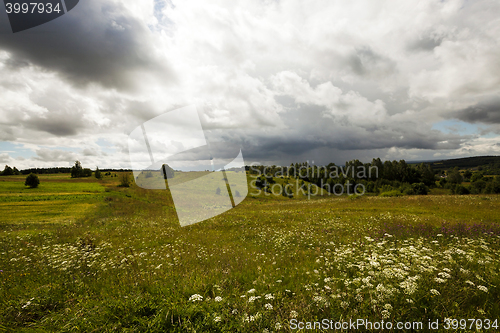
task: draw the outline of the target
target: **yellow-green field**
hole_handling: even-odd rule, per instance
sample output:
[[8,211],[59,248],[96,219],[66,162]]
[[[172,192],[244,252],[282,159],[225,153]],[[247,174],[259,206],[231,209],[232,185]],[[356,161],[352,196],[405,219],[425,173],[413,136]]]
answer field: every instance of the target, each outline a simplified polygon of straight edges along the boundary
[[[405,331],[395,329],[396,322],[423,322],[423,329],[414,331],[428,332],[428,321],[440,320],[438,332],[499,331],[500,309],[500,196],[466,196],[439,195],[388,197],[362,196],[304,196],[295,191],[294,198],[252,193],[237,207],[207,221],[180,228],[169,191],[118,187],[119,178],[72,180],[69,175],[41,176],[39,189],[25,189],[23,177],[0,177],[0,331],[13,332],[290,332],[294,327],[291,321],[311,322],[326,319],[336,321],[362,319],[395,323],[392,332]],[[445,329],[445,319],[482,319],[482,331],[468,321],[465,329],[461,329],[462,322],[450,322],[450,329]],[[194,175],[180,175],[177,181],[192,179]]]

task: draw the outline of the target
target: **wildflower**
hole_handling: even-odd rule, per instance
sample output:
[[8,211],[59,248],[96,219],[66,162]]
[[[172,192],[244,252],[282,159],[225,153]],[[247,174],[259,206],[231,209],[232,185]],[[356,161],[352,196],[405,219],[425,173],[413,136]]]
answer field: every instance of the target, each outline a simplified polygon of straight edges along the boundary
[[265,297],[266,300],[270,300],[274,299],[274,296],[271,294],[266,294]]
[[256,289],[251,289],[246,293],[255,293],[256,291]]
[[238,314],[238,310],[237,309],[233,309],[232,312],[233,316],[234,315]]
[[478,289],[486,293],[488,292],[488,288],[484,286],[480,285],[476,287],[478,288]]
[[292,310],[290,313],[290,317],[293,318],[297,318],[298,314],[296,311]]
[[275,324],[275,329],[278,330],[282,328],[282,326],[279,322]]
[[388,319],[390,316],[390,312],[387,310],[382,310],[381,312],[383,320],[384,319]]
[[349,307],[349,302],[345,301],[342,301],[341,304],[340,304],[343,309],[347,309],[345,308]]
[[475,285],[472,281],[468,280],[464,282],[472,286],[476,286]]
[[433,280],[439,283],[444,283],[447,281],[445,280],[446,279],[436,278]]
[[214,300],[217,302],[220,302],[224,299],[222,297],[218,296],[217,297],[216,296]]
[[273,308],[273,306],[271,304],[267,303],[264,307],[268,310],[272,310]]
[[406,299],[407,303],[410,303],[411,304],[415,302],[411,299]]
[[221,321],[221,317],[220,316],[216,316],[215,318],[214,316],[214,322],[220,322]]
[[189,301],[195,302],[197,301],[201,301],[203,300],[203,296],[202,296],[198,294],[196,294],[192,295],[189,299]]
[[279,283],[282,283],[282,280],[278,280],[275,282]]
[[440,292],[439,291],[435,289],[431,289],[430,292],[433,296],[434,295],[439,296],[440,294]]
[[389,311],[391,311],[393,308],[391,304],[385,304],[384,306],[384,310],[385,309]]

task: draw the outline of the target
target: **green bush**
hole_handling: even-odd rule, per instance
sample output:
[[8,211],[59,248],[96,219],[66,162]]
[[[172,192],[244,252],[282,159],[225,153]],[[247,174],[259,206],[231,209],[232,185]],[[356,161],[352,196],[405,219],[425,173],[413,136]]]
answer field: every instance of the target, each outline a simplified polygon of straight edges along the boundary
[[461,185],[456,185],[451,188],[452,192],[452,194],[456,194],[461,195],[470,194],[470,192],[468,188]]
[[37,188],[40,183],[38,176],[36,174],[30,173],[27,177],[25,181],[25,186],[29,186],[31,188]]
[[411,185],[413,192],[417,195],[427,195],[429,190],[427,186],[423,183],[415,183]]

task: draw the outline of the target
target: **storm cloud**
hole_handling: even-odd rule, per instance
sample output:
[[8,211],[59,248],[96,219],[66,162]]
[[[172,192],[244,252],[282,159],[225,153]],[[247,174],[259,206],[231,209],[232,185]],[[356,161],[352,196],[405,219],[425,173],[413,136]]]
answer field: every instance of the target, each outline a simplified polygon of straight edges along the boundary
[[[354,1],[343,4],[325,0],[312,0],[305,6],[298,0],[272,1],[235,1],[125,0],[86,0],[62,17],[32,29],[12,34],[6,15],[0,15],[0,140],[16,143],[33,152],[25,161],[16,160],[20,165],[60,165],[78,159],[93,166],[126,168],[130,166],[127,150],[127,137],[134,128],[154,117],[187,105],[196,104],[207,136],[242,146],[244,156],[261,163],[284,164],[309,159],[321,163],[342,163],[351,158],[370,160],[374,157],[417,160],[487,154],[500,155],[500,45],[499,3],[484,0],[469,2],[464,0],[389,2]],[[452,119],[488,126],[473,133],[447,130],[435,125]]]
[[484,101],[480,102],[461,110],[457,111],[455,115],[460,120],[471,123],[498,124],[500,124],[500,96],[497,96]]
[[159,61],[155,58],[154,43],[145,24],[132,15],[119,1],[107,1],[88,0],[80,2],[76,9],[57,19],[32,29],[13,34],[9,25],[6,15],[1,15],[0,24],[0,49],[8,52],[12,55],[6,63],[9,67],[21,67],[30,64],[49,70],[54,71],[73,84],[81,85],[91,83],[97,83],[104,86],[123,89],[132,87],[138,84],[141,79],[141,73],[158,73],[173,81],[174,77],[173,73],[169,68],[168,61]]

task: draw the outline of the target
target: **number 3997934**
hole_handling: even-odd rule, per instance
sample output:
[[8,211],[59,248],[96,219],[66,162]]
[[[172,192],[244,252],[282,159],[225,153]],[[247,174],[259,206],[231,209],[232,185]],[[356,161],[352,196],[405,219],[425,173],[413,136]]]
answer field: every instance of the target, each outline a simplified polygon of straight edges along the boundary
[[43,14],[59,13],[63,10],[58,2],[55,6],[51,3],[30,3],[24,2],[26,3],[6,3],[6,10],[7,14],[15,13],[16,15],[21,13],[26,14],[30,13],[31,14],[36,14],[34,13]]

